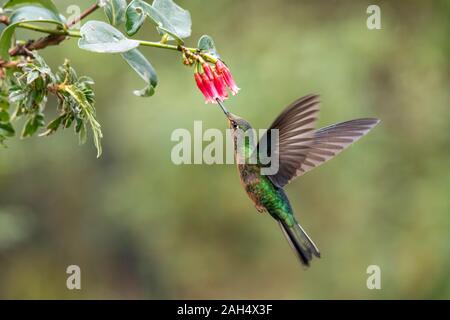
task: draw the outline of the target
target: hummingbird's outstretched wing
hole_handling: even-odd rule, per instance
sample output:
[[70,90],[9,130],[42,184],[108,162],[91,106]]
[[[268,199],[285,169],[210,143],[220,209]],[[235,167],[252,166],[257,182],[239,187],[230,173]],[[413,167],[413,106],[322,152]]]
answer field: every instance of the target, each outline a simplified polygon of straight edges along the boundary
[[[284,110],[275,120],[265,134],[261,139],[257,149],[260,155],[267,154],[271,157],[277,157],[279,161],[279,171],[274,175],[268,176],[275,185],[281,187],[288,183],[294,176],[305,160],[312,144],[314,140],[314,131],[315,125],[319,112],[319,95],[309,95],[295,101]],[[271,136],[274,128],[278,130],[277,146],[271,146]]]
[[333,158],[342,151],[365,135],[375,126],[380,122],[380,120],[371,118],[364,118],[344,122],[325,127],[314,132],[314,140],[308,151],[307,156],[301,164],[296,173],[290,180],[302,175],[311,170]]
[[[375,125],[379,123],[379,119],[361,119],[353,120],[329,126],[315,131],[314,126],[319,110],[319,101],[317,95],[310,95],[296,101],[284,110],[277,118],[270,127],[265,136],[263,136],[259,144],[264,138],[270,148],[268,150],[273,150],[274,156],[278,156],[279,162],[279,169],[277,174],[267,176],[274,184],[281,188],[297,177],[328,161],[350,145],[369,132]],[[279,129],[278,133],[279,137],[277,146],[270,146],[271,129]]]

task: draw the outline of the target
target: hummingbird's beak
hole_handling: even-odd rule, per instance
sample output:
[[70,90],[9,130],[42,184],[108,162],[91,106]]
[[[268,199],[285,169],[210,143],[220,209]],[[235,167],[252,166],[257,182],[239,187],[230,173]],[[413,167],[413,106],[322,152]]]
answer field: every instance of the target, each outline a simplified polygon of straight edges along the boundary
[[217,98],[216,100],[218,104],[228,119],[230,119],[231,115],[229,111],[226,108],[221,100]]

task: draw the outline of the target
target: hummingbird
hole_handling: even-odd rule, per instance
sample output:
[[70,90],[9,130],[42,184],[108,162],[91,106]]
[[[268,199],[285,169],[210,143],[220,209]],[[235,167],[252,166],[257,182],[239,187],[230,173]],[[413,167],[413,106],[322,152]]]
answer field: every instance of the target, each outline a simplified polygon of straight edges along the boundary
[[[231,113],[226,109],[221,100],[216,100],[227,118],[233,141],[234,155],[241,183],[247,194],[259,212],[266,212],[277,221],[290,245],[303,265],[308,267],[313,257],[320,258],[320,251],[298,222],[284,188],[290,182],[331,159],[366,134],[381,121],[374,118],[365,118],[348,121],[332,125],[316,130],[315,125],[319,112],[319,96],[311,94],[298,99],[288,106],[274,121],[255,147],[248,143],[238,143],[252,127],[248,121]],[[249,155],[253,155],[255,151],[261,149],[263,138],[272,151],[271,158],[278,157],[278,171],[269,175],[261,174],[264,167],[259,158],[255,161],[249,161]],[[272,146],[268,140],[273,129],[278,130],[278,137]]]

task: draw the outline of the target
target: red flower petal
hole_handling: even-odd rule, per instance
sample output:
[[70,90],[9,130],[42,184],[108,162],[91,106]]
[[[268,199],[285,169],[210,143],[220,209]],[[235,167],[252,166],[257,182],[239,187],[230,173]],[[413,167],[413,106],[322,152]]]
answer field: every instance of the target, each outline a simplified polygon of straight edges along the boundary
[[212,99],[213,101],[211,102],[216,102],[214,101],[216,98],[220,98],[214,85],[214,84],[208,77],[205,73],[202,73],[201,75],[204,86],[209,95]]
[[201,92],[204,96],[206,101],[206,103],[214,101],[211,96],[204,83],[202,77],[199,73],[194,73],[194,76],[197,86]]
[[214,70],[213,74],[214,78],[214,85],[220,98],[222,101],[227,99],[228,97],[228,93],[227,93],[225,84],[223,76],[218,74]]
[[222,75],[225,83],[231,91],[233,95],[236,95],[239,91],[240,89],[236,84],[230,70],[229,69],[221,60],[218,60],[216,64],[216,68],[219,74]]
[[207,63],[203,63],[202,66],[205,73],[210,80],[213,80],[214,79],[212,70],[209,64]]

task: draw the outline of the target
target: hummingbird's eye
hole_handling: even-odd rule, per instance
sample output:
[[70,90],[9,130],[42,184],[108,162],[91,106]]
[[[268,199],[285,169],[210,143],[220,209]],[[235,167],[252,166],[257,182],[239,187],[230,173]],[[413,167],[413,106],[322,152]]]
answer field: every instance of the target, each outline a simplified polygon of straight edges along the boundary
[[231,124],[234,129],[236,129],[238,126],[236,122],[235,121],[231,121]]

